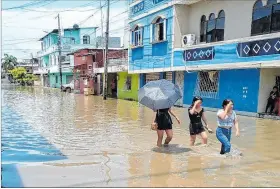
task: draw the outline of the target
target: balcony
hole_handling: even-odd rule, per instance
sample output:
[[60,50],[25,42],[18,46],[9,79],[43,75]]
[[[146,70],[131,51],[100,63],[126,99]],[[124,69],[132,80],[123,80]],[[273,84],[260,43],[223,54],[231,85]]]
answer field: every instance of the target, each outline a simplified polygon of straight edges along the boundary
[[44,74],[48,74],[49,69],[47,68],[41,67],[39,67],[33,70],[33,74],[38,75]]
[[[69,66],[71,65],[69,64],[64,65],[66,64],[62,65],[64,64],[62,64],[61,66],[63,74],[64,73],[71,73],[73,72],[73,68]],[[49,73],[59,73],[60,69],[59,71],[59,65],[52,65],[54,66],[50,66],[49,69]]]
[[[119,59],[109,59],[108,62],[108,73],[113,73],[127,71],[128,69],[128,62],[127,58],[121,58]],[[104,73],[104,67],[100,67],[102,68],[94,68],[93,71],[95,73]]]
[[[67,53],[73,51],[74,51],[85,48],[95,48],[96,46],[97,45],[89,44],[65,44],[63,45],[62,46],[61,51]],[[37,56],[40,57],[53,53],[58,51],[58,47],[55,43],[54,45],[52,45],[46,49],[41,51],[37,52]]]
[[280,33],[270,34],[257,36],[219,42],[203,44],[193,45],[192,46],[174,49],[174,57],[173,70],[207,70],[216,69],[259,68],[267,68],[280,67]]

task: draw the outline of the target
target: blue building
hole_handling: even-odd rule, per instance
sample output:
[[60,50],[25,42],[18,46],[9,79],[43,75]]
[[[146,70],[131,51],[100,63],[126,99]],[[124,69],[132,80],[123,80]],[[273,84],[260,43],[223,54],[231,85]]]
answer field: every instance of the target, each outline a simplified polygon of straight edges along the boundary
[[[61,43],[62,49],[61,59],[62,75],[62,84],[66,84],[70,83],[73,79],[73,75],[74,59],[72,56],[68,56],[67,54],[73,51],[80,49],[87,48],[91,48],[96,46],[96,31],[97,27],[85,27],[80,29],[78,25],[74,25],[73,28],[67,28],[62,30],[62,39]],[[60,88],[61,84],[60,82],[59,65],[58,56],[59,58],[58,47],[58,29],[54,29],[54,30],[48,33],[40,39],[41,43],[41,50],[37,54],[39,61],[39,68],[36,73],[41,76],[41,84],[44,86],[49,86],[55,88]]]
[[186,106],[190,105],[193,97],[197,95],[203,97],[205,107],[215,110],[221,107],[222,99],[229,98],[234,99],[235,109],[241,113],[254,116],[257,112],[264,112],[269,93],[275,85],[280,85],[280,2],[272,0],[263,1],[259,0],[237,1],[206,1],[198,0],[194,1],[164,0],[135,0],[130,2],[129,23],[131,31],[130,40],[128,73],[140,73],[140,87],[150,80],[165,78],[171,80],[181,86],[183,93],[183,98],[177,105]]

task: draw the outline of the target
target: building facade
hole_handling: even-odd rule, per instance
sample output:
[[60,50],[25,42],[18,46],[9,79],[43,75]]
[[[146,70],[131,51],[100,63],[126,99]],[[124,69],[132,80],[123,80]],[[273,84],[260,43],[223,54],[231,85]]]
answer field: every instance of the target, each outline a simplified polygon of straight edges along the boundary
[[[62,29],[61,46],[61,56],[62,78],[62,84],[66,84],[70,83],[73,79],[73,71],[74,63],[73,56],[68,56],[67,54],[76,50],[89,47],[95,47],[96,43],[96,27],[80,28],[76,25],[74,25],[73,28]],[[58,45],[58,31],[59,30],[55,29],[40,39],[41,43],[41,51],[37,53],[39,60],[39,64],[40,66],[38,72],[40,73],[42,85],[56,88],[60,88],[61,84],[60,79],[59,58]]]
[[140,86],[144,85],[149,79],[160,79],[171,75],[171,80],[181,86],[183,93],[183,99],[176,105],[187,106],[191,104],[193,96],[201,96],[204,100],[204,106],[213,109],[221,108],[222,101],[226,98],[233,99],[236,110],[249,115],[254,115],[258,112],[264,112],[268,96],[274,85],[279,86],[280,70],[280,1],[274,0],[263,1],[259,0],[237,1],[202,1],[144,0],[130,1],[130,40],[128,73],[140,73]]

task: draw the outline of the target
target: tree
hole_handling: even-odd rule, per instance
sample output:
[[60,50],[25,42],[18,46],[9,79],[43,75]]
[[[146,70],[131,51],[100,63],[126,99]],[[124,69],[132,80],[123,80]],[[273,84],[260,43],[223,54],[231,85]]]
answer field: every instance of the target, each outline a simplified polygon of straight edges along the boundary
[[17,64],[17,58],[12,55],[4,54],[4,58],[2,58],[2,62],[1,66],[3,70],[4,69],[5,72],[8,72],[10,70],[14,69],[14,68]]
[[24,86],[25,85],[33,85],[33,83],[37,78],[32,74],[27,74],[27,73],[26,69],[22,67],[17,67],[19,68],[15,68],[11,70],[9,70],[9,72],[12,76],[13,80],[19,83]]

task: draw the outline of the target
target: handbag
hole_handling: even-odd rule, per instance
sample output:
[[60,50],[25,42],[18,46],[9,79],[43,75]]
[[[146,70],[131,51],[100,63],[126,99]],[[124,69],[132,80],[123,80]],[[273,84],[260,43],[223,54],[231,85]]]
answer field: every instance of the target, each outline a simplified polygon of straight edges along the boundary
[[157,130],[158,129],[158,125],[156,121],[157,120],[158,112],[157,110],[156,118],[154,122],[154,123],[151,124],[151,130]]
[[157,130],[158,128],[158,124],[156,123],[152,123],[151,126],[151,130]]

